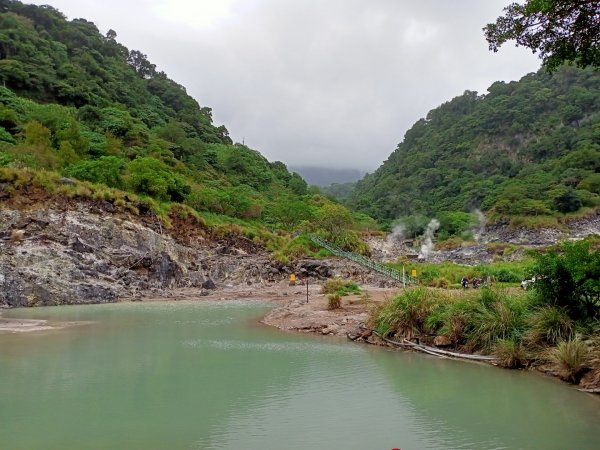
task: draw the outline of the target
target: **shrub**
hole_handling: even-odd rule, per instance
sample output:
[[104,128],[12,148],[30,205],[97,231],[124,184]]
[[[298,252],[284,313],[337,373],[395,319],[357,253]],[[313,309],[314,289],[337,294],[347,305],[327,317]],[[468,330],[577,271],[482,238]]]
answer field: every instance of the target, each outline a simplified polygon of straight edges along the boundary
[[566,213],[576,211],[581,208],[582,204],[581,200],[574,189],[569,187],[570,188],[565,188],[554,194],[553,201],[553,205],[556,210],[560,212]]
[[201,211],[208,211],[220,214],[225,213],[225,203],[227,202],[228,196],[225,191],[221,191],[207,187],[203,187],[202,189],[196,190],[189,195],[185,202],[189,206],[200,212]]
[[341,297],[339,294],[335,293],[336,294],[329,294],[327,298],[328,298],[328,303],[327,308],[328,310],[332,310],[339,309],[341,306]]
[[63,172],[66,176],[96,183],[101,183],[111,187],[119,187],[122,185],[121,172],[125,164],[123,159],[113,156],[104,156],[94,160],[85,160],[69,165]]
[[0,126],[0,141],[3,142],[7,142],[11,144],[15,144],[16,142],[12,135],[2,126]]
[[447,336],[454,342],[459,343],[464,342],[466,333],[469,327],[470,319],[475,312],[478,306],[476,302],[471,299],[467,298],[449,303],[447,307],[439,311],[439,329],[438,333]]
[[519,275],[509,270],[510,269],[501,268],[492,272],[495,279],[500,282],[518,282],[522,279]]
[[334,244],[338,246],[344,250],[361,254],[366,255],[369,253],[369,248],[367,244],[359,238],[358,234],[353,230],[341,230],[341,231],[330,237],[330,239]]
[[438,232],[441,236],[459,236],[467,232],[478,224],[477,218],[474,214],[458,211],[453,211],[451,212],[443,212],[437,215],[439,216],[440,228]]
[[477,299],[481,305],[487,307],[491,306],[496,303],[501,302],[507,297],[506,291],[499,289],[493,289],[487,286],[483,286],[478,293]]
[[10,154],[2,152],[0,152],[0,167],[4,167],[9,165],[14,159]]
[[343,285],[344,281],[340,278],[331,278],[326,281],[321,288],[321,293],[326,294],[331,294],[336,293],[339,288]]
[[288,197],[282,197],[267,210],[267,220],[272,223],[278,224],[284,228],[291,229],[298,226],[303,221],[313,219],[313,213],[310,207],[306,202]]
[[461,247],[463,243],[464,242],[462,238],[455,236],[454,236],[436,244],[436,249],[439,250],[446,251],[456,249]]
[[439,288],[443,288],[445,289],[449,287],[450,283],[450,282],[447,278],[443,277],[435,277],[429,284],[429,286]]
[[583,370],[586,366],[588,355],[588,349],[586,344],[578,336],[573,339],[559,342],[557,346],[550,351],[549,355],[550,359],[557,367],[561,372],[561,376],[566,380],[576,384],[578,382]]
[[562,247],[562,255],[553,249],[545,254],[537,254],[535,263],[531,269],[532,273],[536,275],[536,282],[533,286],[539,303],[563,308],[571,318],[578,321],[597,318],[599,313],[598,302],[600,298],[600,249],[592,250],[590,241],[580,241],[571,243],[565,243]]
[[360,290],[359,286],[353,281],[345,281],[339,278],[334,278],[326,281],[326,282],[321,289],[321,293],[326,294],[337,294],[341,296],[346,296],[350,294],[359,294]]
[[571,339],[575,330],[575,323],[568,315],[564,309],[551,306],[545,306],[539,308],[532,313],[527,320],[528,325],[528,329],[525,337],[527,342],[534,344],[548,343],[549,344],[555,344],[560,341]]
[[354,282],[351,281],[346,283],[338,293],[343,296],[346,296],[352,294],[360,294],[360,289],[358,285]]
[[162,162],[154,158],[148,157],[139,157],[129,163],[129,185],[136,191],[143,194],[147,194],[161,200],[171,200],[179,202],[183,201],[191,191],[190,187],[182,176],[173,172]]

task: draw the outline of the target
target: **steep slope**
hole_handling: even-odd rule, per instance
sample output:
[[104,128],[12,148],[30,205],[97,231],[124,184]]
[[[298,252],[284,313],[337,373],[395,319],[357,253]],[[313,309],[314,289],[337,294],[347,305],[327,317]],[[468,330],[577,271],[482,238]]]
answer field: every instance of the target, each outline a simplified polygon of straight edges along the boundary
[[192,137],[200,138],[204,142],[231,143],[226,128],[213,126],[210,108],[200,107],[194,99],[188,96],[184,87],[169,79],[164,72],[157,72],[155,67],[142,52],[128,49],[116,41],[117,34],[111,30],[103,37],[94,24],[84,19],[67,20],[62,13],[50,6],[25,5],[17,1],[0,1],[0,82],[17,94],[43,103],[58,103],[79,108],[86,106],[79,114],[89,120],[102,114],[98,109],[114,106],[121,110],[126,110],[137,125],[151,129],[174,120]]
[[377,171],[360,181],[348,201],[349,205],[378,219],[388,222],[401,217],[415,215],[431,216],[450,211],[471,211],[478,207],[496,218],[504,216],[550,216],[577,211],[584,207],[596,208],[600,201],[600,72],[563,66],[557,73],[550,75],[542,71],[527,75],[517,82],[497,82],[490,86],[486,95],[468,91],[435,109],[414,124],[397,148]]
[[[306,182],[280,162],[270,162],[257,151],[232,142],[225,127],[213,125],[210,108],[201,106],[178,84],[156,69],[141,51],[128,49],[118,42],[114,30],[102,36],[94,24],[84,19],[67,20],[60,12],[50,6],[26,5],[18,1],[0,0],[0,207],[14,196],[26,197],[28,190],[44,190],[51,198],[60,197],[109,202],[110,207],[143,215],[148,213],[168,226],[176,216],[194,217],[215,235],[230,233],[246,235],[274,251],[280,251],[298,229],[320,233],[350,249],[365,248],[355,232],[360,216],[355,219],[347,209],[322,196],[309,193]],[[277,256],[283,259],[310,254],[308,241],[298,241]]]

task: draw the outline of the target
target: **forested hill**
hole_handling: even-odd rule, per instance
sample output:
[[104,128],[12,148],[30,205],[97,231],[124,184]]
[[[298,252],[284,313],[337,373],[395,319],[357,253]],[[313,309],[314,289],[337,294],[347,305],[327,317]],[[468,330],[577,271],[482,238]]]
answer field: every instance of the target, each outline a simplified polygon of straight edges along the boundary
[[517,82],[497,82],[490,86],[486,95],[468,91],[428,113],[427,117],[416,122],[392,154],[377,171],[360,181],[347,203],[353,207],[383,221],[390,221],[401,217],[419,215],[430,216],[451,211],[471,211],[476,208],[488,211],[492,217],[513,216],[552,216],[576,211],[583,212],[585,207],[596,207],[600,202],[600,71],[563,67],[551,75],[543,71],[527,75]]
[[[212,143],[231,143],[225,127],[216,127],[212,124],[211,109],[199,106],[197,102],[187,94],[185,88],[168,78],[164,72],[157,72],[155,67],[142,52],[128,49],[116,41],[117,35],[112,29],[104,37],[94,24],[84,19],[67,20],[62,13],[50,6],[27,5],[16,1],[0,0],[0,82],[17,94],[43,103],[58,103],[79,108],[88,107],[78,113],[81,118],[103,120],[101,108],[117,106],[119,110],[127,111],[122,120],[128,119],[137,130],[128,130],[127,140],[140,139],[141,127],[152,128],[163,125],[169,121],[176,121],[180,123],[187,135]],[[113,129],[115,136],[125,130]],[[119,111],[113,111],[111,116],[119,116]]]
[[[113,210],[162,218],[166,225],[182,217],[193,218],[215,236],[242,234],[279,250],[281,237],[295,236],[298,229],[317,233],[349,249],[364,251],[365,247],[356,233],[363,221],[373,228],[372,219],[352,213],[344,207],[308,190],[306,182],[280,162],[270,162],[257,151],[240,144],[233,144],[225,127],[213,125],[210,108],[200,106],[182,87],[156,68],[141,51],[128,49],[118,42],[116,32],[110,30],[103,36],[94,24],[84,19],[67,20],[62,13],[50,6],[27,5],[17,1],[0,0],[0,194],[0,201],[39,190],[55,198],[105,202]],[[300,256],[308,247],[306,238],[301,249],[289,247],[288,255]]]

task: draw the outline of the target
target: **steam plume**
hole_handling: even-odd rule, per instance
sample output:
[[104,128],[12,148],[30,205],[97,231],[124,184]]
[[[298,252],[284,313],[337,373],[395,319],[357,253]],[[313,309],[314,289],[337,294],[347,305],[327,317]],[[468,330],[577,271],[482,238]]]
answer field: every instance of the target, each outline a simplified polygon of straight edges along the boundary
[[441,223],[436,219],[432,219],[429,223],[425,232],[424,238],[425,238],[424,242],[421,247],[419,255],[419,259],[427,259],[429,255],[433,249],[433,239],[435,231],[437,231]]

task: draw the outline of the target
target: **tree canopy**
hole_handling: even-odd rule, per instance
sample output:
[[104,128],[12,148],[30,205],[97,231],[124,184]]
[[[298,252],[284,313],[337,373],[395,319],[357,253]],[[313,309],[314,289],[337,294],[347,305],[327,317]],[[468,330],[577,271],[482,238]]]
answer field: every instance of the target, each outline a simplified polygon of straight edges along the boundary
[[[99,189],[113,188],[150,198],[159,203],[183,203],[205,217],[222,216],[218,220],[278,230],[295,231],[300,228],[323,233],[330,239],[331,228],[311,219],[318,217],[332,218],[330,210],[347,219],[344,224],[350,231],[359,224],[349,210],[320,195],[309,195],[306,182],[280,162],[270,162],[257,151],[232,141],[225,126],[213,125],[211,108],[200,105],[178,84],[157,68],[142,51],[128,49],[116,41],[117,33],[111,29],[104,37],[94,24],[84,19],[67,20],[63,14],[49,6],[27,5],[15,0],[0,0],[0,178],[4,171],[51,171],[58,178],[64,176],[101,185]],[[355,250],[360,241],[346,232],[346,248]],[[109,190],[103,190],[107,197],[112,198]]]
[[600,73],[596,70],[562,66],[552,75],[543,71],[527,75],[517,82],[496,82],[489,87],[486,96],[468,91],[428,113],[426,117],[417,121],[406,133],[403,140],[382,166],[359,182],[347,201],[349,205],[384,222],[412,215],[439,216],[442,212],[484,210],[498,218],[531,218],[552,217],[576,211],[583,207],[594,208],[600,204],[600,127]]
[[552,71],[565,62],[573,62],[580,67],[600,67],[600,0],[527,0],[523,5],[512,3],[504,9],[506,14],[484,28],[485,36],[491,50],[495,52],[507,41],[516,40],[516,45],[528,47],[535,53],[539,52],[545,67]]

